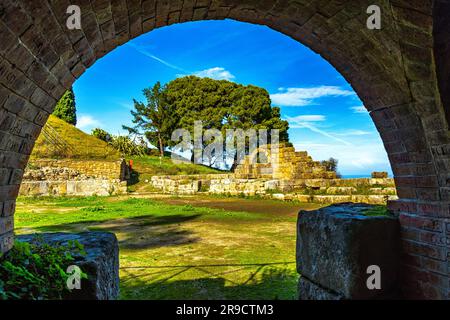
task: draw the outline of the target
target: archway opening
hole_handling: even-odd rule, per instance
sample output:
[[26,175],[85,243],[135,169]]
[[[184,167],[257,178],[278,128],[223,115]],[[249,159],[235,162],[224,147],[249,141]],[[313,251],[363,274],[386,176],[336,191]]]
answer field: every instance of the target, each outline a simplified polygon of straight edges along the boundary
[[[76,117],[69,117],[61,109],[49,119],[33,151],[21,190],[23,195],[58,196],[71,195],[75,198],[18,200],[16,233],[42,231],[75,232],[98,230],[115,232],[121,247],[121,290],[124,298],[152,299],[215,298],[247,299],[251,298],[296,299],[298,278],[295,260],[296,217],[299,210],[311,210],[344,200],[386,205],[387,196],[395,197],[394,180],[372,183],[372,172],[392,172],[380,137],[366,108],[351,87],[335,69],[319,56],[297,42],[268,28],[230,20],[187,23],[160,29],[134,39],[101,59],[75,82],[72,97],[76,102]],[[174,114],[174,130],[184,129],[193,134],[192,126],[197,120],[207,124],[214,120],[215,114],[225,109],[224,117],[240,117],[241,124],[254,107],[267,113],[266,103],[281,111],[269,121],[287,121],[291,153],[303,161],[293,166],[301,171],[282,178],[271,164],[271,148],[263,149],[271,141],[260,143],[254,151],[246,150],[252,166],[262,165],[261,176],[232,178],[232,155],[223,161],[210,162],[205,155],[198,164],[177,163],[190,161],[193,149],[184,154],[172,144],[164,149],[166,159],[160,159],[157,139],[139,128],[139,135],[122,127],[132,128],[138,106],[147,105],[145,90],[158,82],[168,85],[169,94],[176,96],[175,104],[185,112],[198,107],[200,112],[189,114],[190,122]],[[91,198],[96,194],[107,196],[103,179],[97,187],[94,177],[122,156],[128,165],[132,159],[132,171],[128,181],[128,194],[111,193],[112,198]],[[230,129],[262,129],[267,126],[256,112],[250,120],[256,128],[222,119],[220,124],[228,124]],[[120,146],[123,137],[140,146],[142,138],[149,149],[141,155]],[[215,99],[211,105],[209,91],[222,93],[224,99]],[[334,168],[323,168],[331,157],[338,160]],[[34,213],[41,218],[30,224],[28,220]],[[245,96],[264,101],[260,104],[246,100]],[[110,145],[96,144],[94,136]],[[241,167],[237,172],[246,171],[245,158]],[[286,189],[281,183],[298,183]],[[60,179],[55,171],[61,172],[68,179]],[[292,163],[283,158],[281,167]],[[225,99],[234,99],[232,104],[225,104]],[[336,175],[326,176],[327,171]]]
[[368,30],[366,23],[368,3],[364,1],[348,3],[333,1],[324,6],[318,1],[306,4],[281,2],[274,5],[268,2],[244,5],[238,1],[198,1],[194,3],[149,0],[140,2],[130,1],[118,1],[84,2],[81,6],[84,24],[82,30],[69,30],[66,26],[66,4],[62,2],[5,2],[1,4],[0,25],[2,38],[0,50],[0,151],[1,169],[0,204],[2,219],[0,231],[0,252],[8,251],[13,245],[13,218],[16,200],[26,164],[34,144],[54,105],[75,80],[97,60],[118,46],[139,35],[160,27],[180,22],[229,18],[268,26],[306,45],[324,57],[348,80],[368,109],[381,135],[395,175],[399,200],[391,203],[390,208],[398,214],[402,223],[404,291],[410,296],[432,298],[448,298],[448,271],[445,272],[447,244],[434,240],[447,237],[447,220],[449,213],[447,184],[448,160],[448,128],[442,108],[442,98],[438,91],[437,68],[435,62],[442,53],[433,52],[433,5],[429,3],[401,3],[384,1],[381,6],[384,22],[380,31]]

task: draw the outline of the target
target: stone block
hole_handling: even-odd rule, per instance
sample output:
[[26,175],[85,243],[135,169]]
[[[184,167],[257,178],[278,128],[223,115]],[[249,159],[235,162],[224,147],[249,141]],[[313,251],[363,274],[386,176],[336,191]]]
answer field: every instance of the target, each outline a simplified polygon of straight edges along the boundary
[[388,173],[386,172],[374,172],[371,174],[372,178],[377,179],[387,179],[388,177]]
[[[66,244],[70,241],[77,241],[83,245],[87,254],[85,257],[76,257],[74,264],[78,266],[83,272],[88,274],[88,279],[81,281],[81,290],[75,290],[66,298],[70,300],[116,300],[119,296],[119,248],[117,239],[115,235],[111,233],[99,232],[88,232],[86,233],[75,234],[57,233],[39,234],[43,241],[50,244]],[[36,235],[26,235],[17,237],[19,241],[28,242],[32,242]]]
[[14,233],[12,232],[4,234],[0,234],[0,253],[4,253],[8,251],[13,247],[14,241]]
[[[315,211],[304,211],[300,212],[298,223],[297,255],[298,267],[298,272],[303,276],[322,287],[343,296],[347,299],[372,299],[391,294],[397,286],[400,250],[400,231],[398,219],[388,216],[365,216],[363,212],[374,207],[364,204],[352,204],[346,203],[328,207]],[[375,265],[381,268],[381,290],[369,290],[366,283],[369,276],[367,272],[368,267]]]
[[298,290],[299,296],[299,300],[324,300],[329,301],[340,300],[344,300],[343,296],[339,294],[326,289],[312,282],[304,277],[301,277],[299,281]]

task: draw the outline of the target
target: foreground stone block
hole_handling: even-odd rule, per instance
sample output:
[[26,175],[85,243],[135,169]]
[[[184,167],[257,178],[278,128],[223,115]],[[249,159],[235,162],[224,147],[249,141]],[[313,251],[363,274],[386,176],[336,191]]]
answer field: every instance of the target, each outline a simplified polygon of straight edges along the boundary
[[[118,298],[119,294],[119,248],[117,239],[115,235],[111,233],[99,232],[88,232],[77,234],[55,233],[39,234],[47,244],[66,244],[70,241],[77,241],[84,245],[87,255],[86,257],[79,257],[74,264],[81,268],[83,272],[88,274],[89,278],[82,281],[81,290],[74,290],[67,299],[74,300],[114,300]],[[36,235],[26,235],[17,237],[19,241],[28,242],[32,242]]]
[[[364,204],[351,204],[347,203],[332,206],[309,212],[305,211],[300,212],[298,223],[297,253],[298,271],[302,276],[300,284],[300,297],[304,299],[327,299],[332,298],[326,293],[333,293],[346,299],[371,299],[389,297],[395,292],[398,284],[398,272],[400,249],[400,240],[399,223],[396,218],[388,216],[367,216],[363,214],[374,207]],[[367,279],[371,276],[367,272],[368,267],[373,265],[381,267],[381,290],[370,290],[367,286]],[[321,287],[325,292],[317,290]]]
[[303,277],[301,277],[299,281],[298,292],[299,290],[299,300],[325,300],[329,301],[334,300],[344,300],[343,296],[337,293],[333,292],[318,285]]

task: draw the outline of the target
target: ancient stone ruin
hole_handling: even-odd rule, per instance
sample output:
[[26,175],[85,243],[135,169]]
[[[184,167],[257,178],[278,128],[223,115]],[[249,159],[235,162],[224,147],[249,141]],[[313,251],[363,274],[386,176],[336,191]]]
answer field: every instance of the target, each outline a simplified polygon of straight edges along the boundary
[[25,196],[91,196],[95,195],[100,196],[118,195],[127,193],[127,181],[129,174],[127,165],[124,160],[111,161],[99,160],[86,160],[64,159],[59,160],[43,159],[31,161],[24,174],[23,181],[20,188],[20,195]]
[[315,161],[305,152],[296,152],[293,147],[282,145],[273,150],[268,146],[259,149],[244,158],[242,163],[238,165],[234,173],[226,174],[195,175],[187,176],[154,176],[149,183],[158,191],[170,194],[183,194],[192,195],[201,193],[221,195],[240,196],[258,196],[270,199],[330,204],[334,203],[349,202],[376,204],[385,204],[390,200],[397,200],[394,180],[387,177],[387,173],[374,173],[373,178],[349,179],[338,178],[336,172],[330,172],[319,162]]
[[242,163],[238,165],[234,173],[237,179],[265,179],[284,180],[307,179],[337,179],[336,172],[327,171],[325,167],[319,162],[313,160],[306,151],[302,152],[296,152],[295,148],[282,144],[277,148],[270,146],[265,146],[257,149],[250,155],[246,156]]

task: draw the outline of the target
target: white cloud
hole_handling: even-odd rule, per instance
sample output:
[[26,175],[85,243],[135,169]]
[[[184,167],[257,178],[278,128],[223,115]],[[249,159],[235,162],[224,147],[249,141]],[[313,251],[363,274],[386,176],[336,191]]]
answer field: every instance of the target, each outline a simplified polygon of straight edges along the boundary
[[311,131],[319,134],[325,137],[345,145],[351,145],[351,143],[345,140],[338,137],[337,136],[317,127],[314,123],[319,122],[325,121],[326,117],[322,115],[302,115],[304,116],[299,116],[291,118],[292,117],[286,117],[286,119],[289,123],[291,129],[307,129]]
[[368,113],[368,112],[365,106],[355,106],[350,108],[354,113],[361,114]]
[[302,116],[291,117],[293,118],[289,118],[288,117],[289,121],[296,122],[321,122],[326,120],[326,117],[323,115],[300,115]]
[[80,115],[77,120],[77,127],[80,129],[90,129],[101,125],[101,122],[90,115],[85,115]]
[[349,130],[342,132],[335,133],[335,135],[340,136],[365,136],[373,134],[373,132],[361,130],[349,129],[351,130]]
[[298,143],[294,145],[297,150],[306,150],[316,160],[324,160],[332,157],[339,160],[339,170],[344,174],[367,174],[374,171],[386,171],[391,172],[390,165],[387,154],[381,141],[368,140],[362,143],[349,145],[318,143],[310,142]]
[[353,91],[340,88],[336,86],[318,86],[320,87],[304,88],[288,88],[286,89],[280,88],[279,93],[272,94],[271,98],[274,104],[282,106],[289,106],[293,107],[298,106],[305,106],[313,104],[314,100],[325,97],[351,96],[356,94]]
[[216,67],[196,72],[195,71],[192,75],[202,78],[209,78],[217,80],[226,80],[230,81],[235,79],[235,76],[229,71],[224,68],[220,67]]

